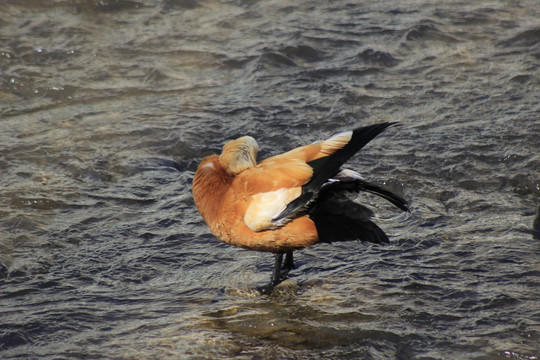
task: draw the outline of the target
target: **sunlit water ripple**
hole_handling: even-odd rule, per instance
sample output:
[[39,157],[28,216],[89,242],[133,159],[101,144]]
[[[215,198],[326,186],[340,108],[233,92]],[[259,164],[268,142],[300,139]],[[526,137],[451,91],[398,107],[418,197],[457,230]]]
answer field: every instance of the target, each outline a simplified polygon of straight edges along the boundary
[[[540,355],[540,236],[531,225],[540,196],[540,9],[536,1],[417,2],[274,1],[7,0],[0,4],[0,353],[1,359],[537,359]],[[388,246],[347,243],[317,246],[297,253],[297,268],[270,298],[252,290],[269,279],[273,256],[232,248],[215,240],[197,213],[191,195],[191,180],[201,157],[220,150],[225,140],[247,134],[258,138],[263,158],[356,126],[384,121],[401,122],[368,145],[350,164],[368,178],[408,198],[412,211],[406,215],[370,195],[357,198],[377,211],[376,221],[392,239]]]

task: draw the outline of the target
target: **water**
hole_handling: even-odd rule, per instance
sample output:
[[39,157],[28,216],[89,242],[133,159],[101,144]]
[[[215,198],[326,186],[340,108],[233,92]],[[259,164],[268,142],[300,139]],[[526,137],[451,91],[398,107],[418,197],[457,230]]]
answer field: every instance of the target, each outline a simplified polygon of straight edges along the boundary
[[[10,0],[0,3],[0,353],[1,359],[537,359],[540,355],[540,240],[530,228],[540,196],[540,8],[537,1],[384,1],[260,1]],[[388,130],[351,161],[350,166],[409,199],[413,211],[406,215],[370,195],[358,199],[377,210],[377,222],[392,239],[388,247],[351,243],[318,246],[296,253],[298,270],[270,297],[259,296],[252,288],[269,280],[273,256],[229,247],[212,237],[194,208],[190,182],[200,158],[220,150],[226,140],[246,134],[258,139],[263,158],[359,125],[396,120],[403,125]]]

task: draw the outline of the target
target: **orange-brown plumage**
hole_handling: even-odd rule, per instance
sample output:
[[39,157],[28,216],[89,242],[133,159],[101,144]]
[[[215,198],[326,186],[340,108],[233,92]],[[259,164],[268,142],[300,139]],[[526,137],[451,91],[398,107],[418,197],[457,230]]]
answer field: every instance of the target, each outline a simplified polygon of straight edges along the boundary
[[[196,206],[213,234],[220,240],[232,245],[252,250],[291,255],[290,260],[292,265],[292,251],[311,246],[321,241],[330,242],[356,239],[381,242],[387,240],[382,230],[368,220],[347,215],[348,222],[343,222],[351,229],[333,239],[327,228],[342,216],[334,214],[326,202],[319,205],[319,191],[323,200],[342,184],[353,184],[361,190],[369,191],[385,197],[401,208],[406,209],[405,201],[399,197],[364,181],[358,174],[344,177],[345,172],[339,172],[339,167],[363,146],[391,124],[386,123],[373,125],[337,134],[326,140],[300,147],[257,163],[256,158],[259,147],[253,138],[246,136],[228,142],[220,155],[211,155],[202,160],[196,172],[193,182],[193,195]],[[275,270],[272,286],[280,282],[280,276]],[[364,237],[363,230],[372,233]]]
[[288,222],[279,228],[260,231],[253,231],[244,223],[244,217],[246,210],[251,203],[250,198],[255,195],[274,191],[285,188],[299,188],[310,180],[312,170],[305,162],[291,157],[278,156],[265,160],[256,166],[247,169],[235,176],[230,175],[220,164],[217,155],[211,155],[203,160],[199,166],[193,181],[193,196],[198,209],[214,235],[220,240],[232,245],[258,251],[275,252],[284,252],[296,250],[315,244],[318,240],[315,225],[306,214]]

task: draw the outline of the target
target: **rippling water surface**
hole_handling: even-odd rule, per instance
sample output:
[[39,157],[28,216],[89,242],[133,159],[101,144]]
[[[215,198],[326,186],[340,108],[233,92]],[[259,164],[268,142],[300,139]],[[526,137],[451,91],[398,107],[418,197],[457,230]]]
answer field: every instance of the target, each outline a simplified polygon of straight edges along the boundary
[[[531,225],[540,196],[540,8],[537,1],[348,1],[49,0],[9,0],[0,2],[0,358],[11,359],[537,359],[540,355],[540,238]],[[335,132],[381,121],[399,121],[402,126],[389,129],[349,162],[367,178],[407,197],[413,211],[403,215],[379,199],[362,195],[358,200],[376,210],[378,223],[392,237],[390,246],[374,246],[358,243],[320,245],[297,253],[297,268],[272,296],[260,296],[252,289],[269,279],[273,256],[232,248],[215,240],[196,211],[191,194],[191,182],[198,162],[206,155],[219,151],[226,140],[248,133],[259,140],[262,158],[329,136]]]

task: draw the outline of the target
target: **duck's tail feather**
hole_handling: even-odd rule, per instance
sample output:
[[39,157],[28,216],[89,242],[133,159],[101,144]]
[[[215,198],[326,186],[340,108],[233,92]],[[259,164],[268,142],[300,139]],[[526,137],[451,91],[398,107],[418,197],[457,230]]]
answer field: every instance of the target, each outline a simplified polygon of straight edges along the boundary
[[404,211],[410,211],[408,205],[407,201],[400,196],[392,192],[377,185],[370,183],[359,177],[331,182],[324,185],[319,194],[319,197],[323,197],[327,194],[334,194],[341,191],[362,192],[360,191],[371,193],[380,196],[400,209]]
[[314,221],[320,242],[326,243],[348,241],[365,241],[373,243],[388,243],[389,241],[387,236],[382,229],[369,219],[373,213],[368,209],[361,205],[351,201],[337,201],[328,199],[322,202],[317,201],[316,205],[310,209],[309,214],[310,218]]

